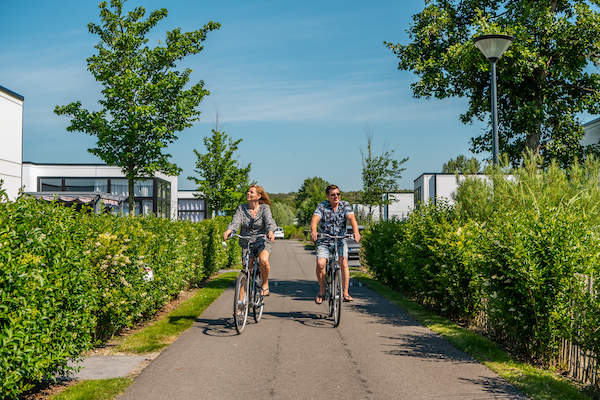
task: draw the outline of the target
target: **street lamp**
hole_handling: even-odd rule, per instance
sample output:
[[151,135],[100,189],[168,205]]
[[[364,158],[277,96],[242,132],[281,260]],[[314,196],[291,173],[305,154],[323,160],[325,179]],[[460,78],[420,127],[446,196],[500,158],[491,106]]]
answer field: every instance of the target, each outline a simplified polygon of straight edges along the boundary
[[502,55],[508,48],[514,40],[514,37],[508,35],[494,34],[477,36],[474,40],[475,44],[483,54],[491,63],[491,100],[492,116],[493,138],[493,146],[492,150],[493,154],[493,161],[494,165],[498,165],[499,148],[497,114],[496,73],[496,63]]

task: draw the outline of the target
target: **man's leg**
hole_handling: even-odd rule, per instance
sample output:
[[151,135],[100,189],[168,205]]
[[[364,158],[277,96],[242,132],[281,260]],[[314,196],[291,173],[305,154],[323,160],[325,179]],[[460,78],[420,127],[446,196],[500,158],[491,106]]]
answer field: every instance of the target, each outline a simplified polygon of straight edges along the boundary
[[319,285],[319,291],[320,301],[316,300],[317,304],[322,304],[322,298],[325,294],[325,267],[327,258],[318,257],[316,264],[316,275]]
[[346,257],[340,257],[340,261],[342,277],[343,291],[343,295],[344,299],[353,300],[351,296],[349,294],[349,273],[348,258]]

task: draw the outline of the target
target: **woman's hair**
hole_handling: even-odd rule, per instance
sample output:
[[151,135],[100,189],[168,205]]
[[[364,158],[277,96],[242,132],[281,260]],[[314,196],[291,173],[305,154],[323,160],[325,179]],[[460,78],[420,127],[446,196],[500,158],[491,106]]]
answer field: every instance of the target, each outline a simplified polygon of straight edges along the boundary
[[250,188],[254,187],[255,188],[257,192],[261,197],[259,200],[259,204],[264,204],[271,205],[271,202],[269,197],[267,193],[265,192],[263,187],[258,185],[251,185]]

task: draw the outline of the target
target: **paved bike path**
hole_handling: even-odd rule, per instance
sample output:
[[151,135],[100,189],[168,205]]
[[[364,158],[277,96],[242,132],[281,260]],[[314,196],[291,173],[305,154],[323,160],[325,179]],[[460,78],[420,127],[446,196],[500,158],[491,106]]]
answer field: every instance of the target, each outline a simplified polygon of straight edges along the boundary
[[347,399],[525,399],[516,390],[488,369],[452,346],[436,334],[417,323],[382,297],[365,287],[352,287],[351,292],[356,301],[344,304],[340,326],[333,329],[331,320],[326,318],[326,305],[316,305],[313,300],[317,290],[314,278],[314,256],[296,241],[277,241],[273,247],[272,262],[271,296],[267,297],[263,319],[256,325],[249,315],[249,323],[242,335],[236,335],[232,317],[233,290],[229,289],[198,318],[194,325],[150,364],[119,399],[320,399],[342,398]]

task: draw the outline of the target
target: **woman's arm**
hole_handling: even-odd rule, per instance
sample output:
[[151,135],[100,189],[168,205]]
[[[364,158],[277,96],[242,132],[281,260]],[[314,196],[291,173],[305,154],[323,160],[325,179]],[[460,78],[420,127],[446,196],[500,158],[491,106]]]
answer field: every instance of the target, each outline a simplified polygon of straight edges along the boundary
[[239,228],[243,221],[243,215],[242,206],[238,206],[230,224],[228,225],[227,229],[224,234],[224,239],[227,239],[231,232],[236,232]]
[[277,226],[276,223],[273,218],[272,215],[269,205],[265,204],[263,205],[264,207],[263,220],[268,233],[267,234],[268,237],[273,243],[274,239],[274,232]]

